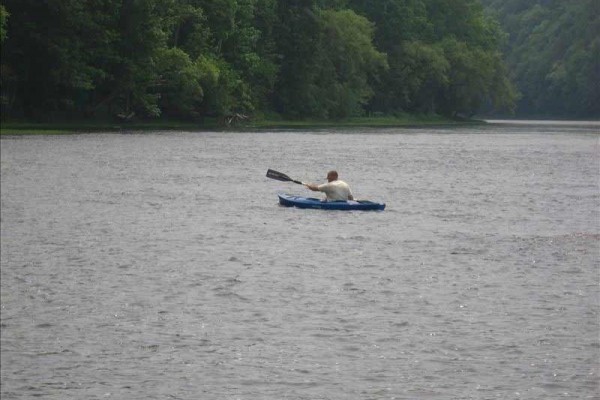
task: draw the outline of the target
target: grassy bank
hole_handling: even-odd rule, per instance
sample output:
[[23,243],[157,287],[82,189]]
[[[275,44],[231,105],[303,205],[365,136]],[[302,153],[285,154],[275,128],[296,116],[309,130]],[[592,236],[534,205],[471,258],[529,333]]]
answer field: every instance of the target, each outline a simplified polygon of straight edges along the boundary
[[411,127],[438,126],[469,125],[483,123],[483,121],[459,119],[454,119],[433,115],[407,115],[400,117],[359,117],[340,120],[269,120],[252,121],[246,124],[247,128],[262,129],[287,129],[352,128],[371,127],[375,128]]
[[122,123],[100,122],[79,122],[57,123],[40,123],[18,122],[3,122],[0,126],[0,135],[55,135],[81,133],[116,132],[114,133],[153,131],[161,130],[184,131],[190,131],[214,129],[218,128],[216,121],[209,121],[203,124],[186,122],[172,121],[143,121],[141,122]]
[[483,122],[475,120],[457,120],[436,116],[407,115],[400,117],[369,117],[353,118],[342,120],[294,120],[272,119],[259,119],[227,126],[220,125],[216,119],[208,119],[202,122],[156,121],[137,121],[125,123],[93,122],[45,123],[11,122],[3,122],[0,126],[0,135],[54,135],[78,133],[111,132],[119,133],[153,131],[197,131],[220,130],[242,131],[247,130],[293,129],[355,128],[368,127],[411,127],[434,126],[469,125]]

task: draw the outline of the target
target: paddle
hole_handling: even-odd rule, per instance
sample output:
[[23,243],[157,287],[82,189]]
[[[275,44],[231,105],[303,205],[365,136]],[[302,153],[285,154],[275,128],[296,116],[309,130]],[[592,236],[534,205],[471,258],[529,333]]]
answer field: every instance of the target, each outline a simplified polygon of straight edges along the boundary
[[303,182],[295,180],[284,174],[280,172],[269,169],[268,170],[266,176],[269,178],[277,180],[286,182],[287,181],[292,182],[303,185]]

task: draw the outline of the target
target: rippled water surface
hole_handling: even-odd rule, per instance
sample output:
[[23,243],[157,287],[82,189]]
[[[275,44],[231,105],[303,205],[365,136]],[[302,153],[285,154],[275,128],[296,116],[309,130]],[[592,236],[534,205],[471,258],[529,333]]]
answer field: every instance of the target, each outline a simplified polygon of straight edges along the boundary
[[[348,399],[600,399],[599,372],[600,145],[597,125],[493,125],[481,128],[455,129],[320,131],[316,132],[89,134],[62,136],[1,137],[1,399]],[[266,179],[268,167],[305,181],[321,182],[332,167],[352,186],[355,197],[387,202],[384,212],[358,212],[303,210],[279,207],[275,193],[310,194],[303,186]]]

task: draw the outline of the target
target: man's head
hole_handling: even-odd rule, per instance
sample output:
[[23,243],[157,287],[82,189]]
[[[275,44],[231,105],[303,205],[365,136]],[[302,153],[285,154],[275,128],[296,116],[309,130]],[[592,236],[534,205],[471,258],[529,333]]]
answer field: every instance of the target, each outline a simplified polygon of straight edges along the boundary
[[333,170],[328,172],[327,177],[328,182],[336,181],[338,179],[338,175],[337,171]]

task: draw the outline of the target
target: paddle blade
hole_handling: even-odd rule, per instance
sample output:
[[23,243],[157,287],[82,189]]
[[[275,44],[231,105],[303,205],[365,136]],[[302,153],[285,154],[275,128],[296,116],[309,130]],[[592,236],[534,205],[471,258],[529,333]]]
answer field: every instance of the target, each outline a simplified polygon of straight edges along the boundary
[[268,170],[266,176],[269,178],[281,181],[292,182],[303,185],[303,183],[299,181],[293,179],[288,176],[287,175],[280,172],[269,169]]
[[292,181],[292,179],[288,176],[280,172],[269,169],[268,170],[266,176],[269,178],[281,181]]

